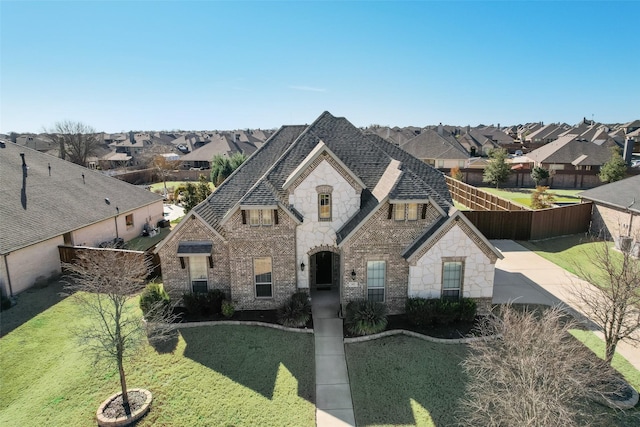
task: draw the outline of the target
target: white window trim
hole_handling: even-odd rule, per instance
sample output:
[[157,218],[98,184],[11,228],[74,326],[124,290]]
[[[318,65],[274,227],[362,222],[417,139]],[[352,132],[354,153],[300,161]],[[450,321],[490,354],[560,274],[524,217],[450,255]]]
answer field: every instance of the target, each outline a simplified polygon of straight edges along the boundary
[[[257,257],[253,259],[253,276],[255,297],[258,299],[269,299],[273,298],[273,261],[272,257]],[[256,271],[256,261],[264,259],[268,259],[270,263],[270,267],[271,281],[269,282],[257,282]],[[267,285],[267,283],[270,287],[270,296],[258,296],[258,285]]]
[[[381,289],[383,290],[383,298],[381,302],[386,302],[387,290],[387,261],[384,259],[368,259],[366,266],[366,299],[369,300],[369,290],[372,289],[378,290]],[[369,286],[369,262],[382,262],[384,267],[384,274],[382,284],[382,286],[372,287]]]

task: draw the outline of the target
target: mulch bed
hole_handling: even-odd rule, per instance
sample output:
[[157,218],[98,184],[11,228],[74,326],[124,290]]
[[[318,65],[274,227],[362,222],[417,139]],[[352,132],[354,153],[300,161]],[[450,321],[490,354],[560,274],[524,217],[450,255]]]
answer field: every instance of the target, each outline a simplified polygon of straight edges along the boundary
[[[125,410],[123,406],[123,401],[122,394],[121,394],[110,402],[103,411],[103,416],[108,419],[114,419],[126,416]],[[127,394],[129,401],[130,409],[132,413],[142,408],[146,400],[146,396],[144,393],[137,391],[128,391]]]
[[[478,316],[474,322],[458,322],[447,325],[436,325],[425,328],[418,327],[409,323],[405,315],[387,315],[388,323],[385,330],[403,329],[438,338],[453,339],[473,336],[474,329],[480,318]],[[182,311],[180,313],[179,322],[196,322],[228,320],[247,321],[256,321],[274,324],[280,324],[278,321],[277,310],[247,310],[245,311],[236,311],[232,317],[226,318],[221,314],[199,315]],[[350,333],[345,326],[343,330],[345,337],[354,337],[355,335]],[[311,318],[304,328],[313,329],[313,321]]]

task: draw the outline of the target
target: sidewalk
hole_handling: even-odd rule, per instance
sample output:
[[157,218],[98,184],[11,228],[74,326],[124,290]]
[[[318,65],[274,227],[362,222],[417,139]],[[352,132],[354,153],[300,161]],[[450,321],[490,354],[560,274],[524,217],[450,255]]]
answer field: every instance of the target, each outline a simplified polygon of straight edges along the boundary
[[[591,289],[592,285],[511,240],[492,240],[491,243],[503,253],[504,259],[497,261],[496,266],[493,303],[504,303],[510,301],[521,303],[528,303],[552,305],[562,303],[581,314],[586,315],[571,293],[572,285]],[[625,342],[620,342],[617,347],[617,352],[628,360],[636,369],[640,370],[640,348]],[[601,332],[593,331],[598,335],[602,338]]]
[[332,427],[355,426],[355,420],[343,341],[343,320],[338,317],[339,299],[335,297],[331,291],[323,291],[312,295],[312,312],[314,325],[315,347],[316,381],[316,427]]

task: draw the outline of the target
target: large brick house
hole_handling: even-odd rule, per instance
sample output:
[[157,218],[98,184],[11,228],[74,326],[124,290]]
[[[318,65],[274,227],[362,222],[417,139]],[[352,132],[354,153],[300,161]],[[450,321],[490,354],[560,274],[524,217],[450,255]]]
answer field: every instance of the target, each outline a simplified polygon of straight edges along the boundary
[[185,292],[221,288],[240,309],[274,309],[298,290],[312,290],[320,286],[338,288],[342,304],[357,299],[384,301],[391,313],[402,312],[408,296],[435,297],[472,297],[486,304],[492,299],[495,262],[501,255],[453,205],[444,177],[440,172],[378,136],[364,134],[348,121],[325,112],[311,125],[282,127],[201,204],[194,208],[155,250],[160,254],[165,288],[176,297]]

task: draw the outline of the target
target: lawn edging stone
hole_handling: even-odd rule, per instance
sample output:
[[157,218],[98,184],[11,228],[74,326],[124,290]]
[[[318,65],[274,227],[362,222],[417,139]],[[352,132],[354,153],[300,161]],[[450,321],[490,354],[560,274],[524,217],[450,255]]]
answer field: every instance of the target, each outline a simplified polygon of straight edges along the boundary
[[185,328],[190,328],[202,326],[232,325],[237,326],[237,325],[256,326],[266,327],[280,330],[288,332],[307,333],[314,334],[314,329],[305,328],[303,329],[286,327],[282,325],[256,321],[221,320],[219,321],[188,322],[175,324],[171,326],[176,329]]
[[127,394],[131,392],[138,392],[144,394],[145,398],[145,401],[139,409],[132,411],[130,416],[128,417],[109,418],[103,415],[105,409],[113,400],[122,395],[122,392],[117,392],[112,395],[102,403],[96,413],[96,418],[98,426],[105,427],[121,427],[130,425],[141,419],[149,411],[153,398],[151,392],[148,390],[139,388],[127,389]]
[[375,334],[358,337],[344,338],[344,343],[346,344],[364,342],[382,338],[395,335],[405,335],[431,342],[443,344],[462,344],[469,343],[481,340],[493,339],[499,337],[498,335],[483,337],[474,337],[451,339],[430,337],[416,332],[396,329],[397,330],[390,330]]

